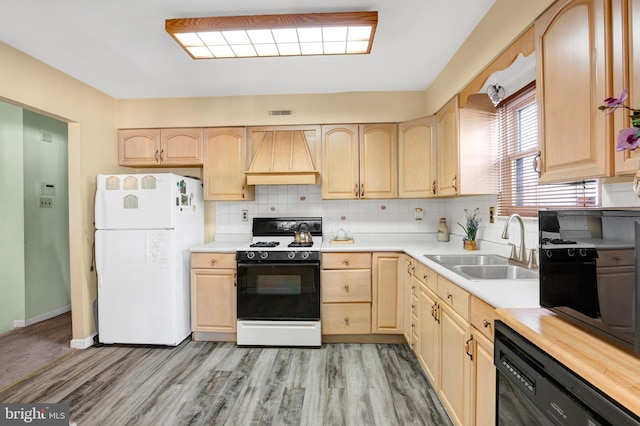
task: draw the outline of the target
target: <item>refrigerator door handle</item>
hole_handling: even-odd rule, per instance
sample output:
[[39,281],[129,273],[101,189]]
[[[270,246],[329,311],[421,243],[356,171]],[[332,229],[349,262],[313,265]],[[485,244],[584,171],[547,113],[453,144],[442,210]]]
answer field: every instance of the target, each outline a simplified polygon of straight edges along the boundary
[[102,267],[104,263],[103,261],[104,251],[103,231],[98,230],[95,234],[95,262],[98,287],[102,287],[103,283],[106,278],[106,273]]

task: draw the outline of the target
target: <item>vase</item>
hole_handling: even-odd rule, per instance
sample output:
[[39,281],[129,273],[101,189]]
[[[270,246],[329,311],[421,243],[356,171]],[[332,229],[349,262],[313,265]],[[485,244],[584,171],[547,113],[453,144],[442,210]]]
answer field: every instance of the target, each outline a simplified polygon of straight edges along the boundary
[[467,250],[476,250],[477,248],[476,240],[465,240],[464,243],[464,249]]

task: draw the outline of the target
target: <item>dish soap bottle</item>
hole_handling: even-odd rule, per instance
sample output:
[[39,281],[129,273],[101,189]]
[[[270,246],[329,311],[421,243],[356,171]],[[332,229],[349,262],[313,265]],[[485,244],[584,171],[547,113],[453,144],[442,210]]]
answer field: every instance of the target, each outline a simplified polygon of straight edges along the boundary
[[439,224],[437,232],[437,241],[442,242],[448,242],[449,240],[449,231],[448,226],[446,222],[446,218],[440,218]]

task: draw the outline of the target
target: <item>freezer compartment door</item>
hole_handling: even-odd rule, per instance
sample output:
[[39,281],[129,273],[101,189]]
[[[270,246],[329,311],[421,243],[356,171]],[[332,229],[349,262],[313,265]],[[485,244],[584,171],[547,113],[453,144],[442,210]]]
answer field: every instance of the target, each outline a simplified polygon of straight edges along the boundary
[[175,227],[174,212],[180,208],[179,204],[189,202],[188,194],[180,194],[181,189],[178,185],[181,177],[170,173],[161,173],[159,174],[103,175],[97,175],[97,187],[95,203],[95,223],[97,229],[167,229]]
[[148,344],[176,345],[190,334],[189,321],[188,282],[178,277],[177,267],[182,262],[175,252],[175,230],[98,230],[96,234],[96,261],[98,281],[98,329],[99,341],[103,343]]

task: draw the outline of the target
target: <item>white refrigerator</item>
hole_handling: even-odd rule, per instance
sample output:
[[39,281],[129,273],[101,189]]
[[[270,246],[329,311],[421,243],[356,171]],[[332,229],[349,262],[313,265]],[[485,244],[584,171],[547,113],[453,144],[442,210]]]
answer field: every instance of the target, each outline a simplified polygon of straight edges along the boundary
[[95,248],[98,289],[98,340],[102,343],[177,345],[190,334],[190,248],[204,242],[204,210],[202,184],[200,180],[167,173],[158,174],[98,175],[95,202]]

